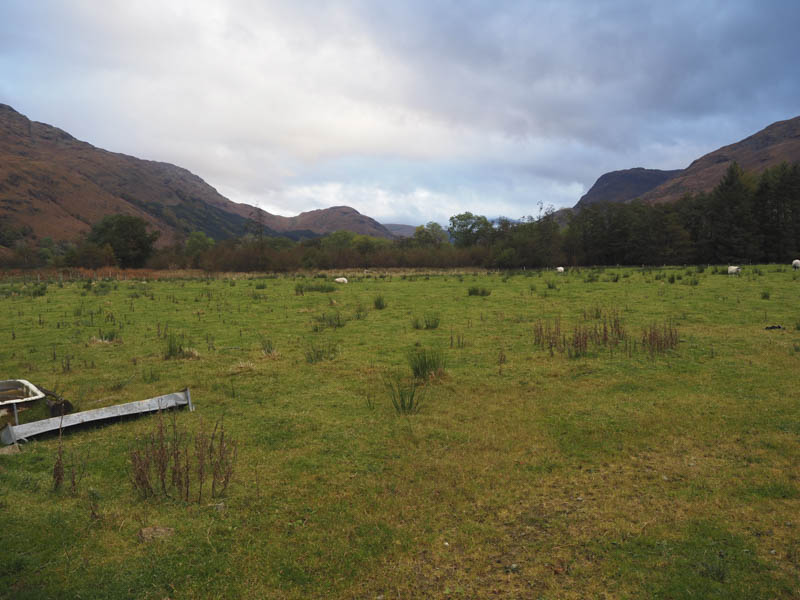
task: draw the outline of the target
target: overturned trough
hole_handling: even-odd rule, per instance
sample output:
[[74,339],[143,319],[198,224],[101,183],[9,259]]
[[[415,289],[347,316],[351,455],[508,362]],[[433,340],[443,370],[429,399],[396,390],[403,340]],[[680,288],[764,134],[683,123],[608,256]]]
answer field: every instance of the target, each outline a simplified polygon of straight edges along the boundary
[[144,400],[80,412],[18,425],[8,425],[0,431],[0,442],[6,445],[22,441],[27,441],[27,438],[41,434],[95,421],[100,421],[112,418],[157,411],[187,405],[190,411],[194,410],[188,388],[182,391]]

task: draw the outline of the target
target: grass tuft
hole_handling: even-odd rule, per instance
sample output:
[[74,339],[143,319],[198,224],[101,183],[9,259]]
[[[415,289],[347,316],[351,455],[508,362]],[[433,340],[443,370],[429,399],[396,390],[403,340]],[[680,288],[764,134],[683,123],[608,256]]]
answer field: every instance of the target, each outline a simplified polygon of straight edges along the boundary
[[446,359],[444,354],[441,350],[425,349],[416,349],[409,352],[407,356],[408,362],[414,377],[422,380],[440,377],[444,374],[446,367]]
[[415,414],[419,412],[424,393],[423,389],[415,379],[407,380],[398,375],[388,376],[384,379],[384,384],[389,396],[391,402],[397,414],[402,415],[406,415]]
[[439,328],[438,327],[441,321],[439,313],[430,312],[423,315],[424,327],[426,330]]
[[468,287],[468,296],[478,296],[485,297],[490,295],[491,291],[486,288],[482,287],[474,286]]

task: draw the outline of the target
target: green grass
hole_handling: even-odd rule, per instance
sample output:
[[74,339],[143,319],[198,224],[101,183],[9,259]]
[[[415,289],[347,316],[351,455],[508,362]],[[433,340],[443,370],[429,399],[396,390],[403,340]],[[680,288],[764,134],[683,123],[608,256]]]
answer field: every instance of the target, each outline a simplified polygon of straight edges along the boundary
[[[63,432],[64,483],[52,491],[58,436],[35,438],[16,455],[0,456],[0,505],[5,560],[0,561],[0,584],[8,597],[185,598],[386,598],[792,598],[800,596],[800,403],[796,378],[800,368],[800,279],[764,266],[758,276],[733,278],[711,268],[573,269],[555,279],[551,273],[389,272],[366,277],[354,272],[347,286],[332,286],[325,277],[282,275],[270,279],[236,276],[141,281],[142,275],[90,282],[31,277],[0,281],[0,357],[4,378],[24,378],[59,393],[81,410],[139,400],[190,387],[197,410],[175,415],[180,431],[207,431],[223,416],[226,434],[237,441],[238,458],[229,488],[218,498],[141,497],[131,483],[130,452],[155,428],[155,415]],[[173,535],[153,542],[139,541],[138,530],[153,526],[173,528]],[[412,384],[417,415],[399,419],[397,405],[407,405]],[[40,405],[20,412],[21,421],[47,416]],[[414,383],[414,363],[422,355],[430,368]],[[69,480],[72,467],[86,470],[73,494]],[[469,296],[469,287],[492,291],[478,300]],[[394,388],[387,387],[387,373],[398,373]]]

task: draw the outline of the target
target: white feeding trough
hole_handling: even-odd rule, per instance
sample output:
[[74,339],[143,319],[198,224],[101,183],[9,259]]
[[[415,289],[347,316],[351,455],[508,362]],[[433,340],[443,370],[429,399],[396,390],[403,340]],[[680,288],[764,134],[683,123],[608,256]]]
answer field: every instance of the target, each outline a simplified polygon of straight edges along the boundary
[[0,411],[5,411],[5,407],[10,407],[13,411],[15,424],[19,424],[18,415],[17,404],[39,400],[45,397],[44,393],[31,383],[26,380],[20,379],[4,380],[0,381]]
[[0,406],[38,400],[44,398],[45,394],[35,386],[26,380],[20,379],[6,380],[0,381]]

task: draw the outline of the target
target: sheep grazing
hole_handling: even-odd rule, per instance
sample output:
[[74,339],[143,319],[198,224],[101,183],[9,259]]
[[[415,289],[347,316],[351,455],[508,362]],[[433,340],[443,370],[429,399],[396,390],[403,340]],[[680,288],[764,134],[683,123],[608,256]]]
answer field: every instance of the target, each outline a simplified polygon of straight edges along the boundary
[[728,275],[739,275],[741,272],[741,267],[737,266],[729,266],[728,269]]
[[795,270],[800,270],[800,259],[794,259],[792,263],[792,268]]
[[564,267],[559,266],[559,267],[556,268],[556,272],[559,273],[564,273],[565,271]]
[[347,284],[348,282],[347,278],[343,277],[339,277],[333,280],[337,283],[343,284]]

